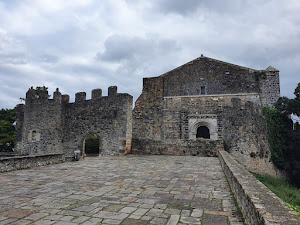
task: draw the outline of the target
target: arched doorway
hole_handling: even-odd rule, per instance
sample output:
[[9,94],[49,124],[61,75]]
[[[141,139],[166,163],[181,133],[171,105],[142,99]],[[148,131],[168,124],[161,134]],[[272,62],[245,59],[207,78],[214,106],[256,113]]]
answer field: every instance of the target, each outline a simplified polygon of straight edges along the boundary
[[95,134],[90,134],[84,139],[83,144],[83,152],[82,150],[83,155],[88,156],[99,156],[101,151],[100,144],[100,138]]
[[210,132],[208,127],[204,126],[199,126],[197,129],[196,138],[201,138],[210,139]]

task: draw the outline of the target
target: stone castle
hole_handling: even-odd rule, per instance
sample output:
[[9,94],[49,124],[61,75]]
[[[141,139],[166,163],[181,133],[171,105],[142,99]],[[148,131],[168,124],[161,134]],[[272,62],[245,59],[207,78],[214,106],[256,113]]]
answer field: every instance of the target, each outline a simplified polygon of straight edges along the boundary
[[17,106],[17,124],[16,149],[18,153],[31,155],[38,154],[65,153],[66,158],[72,158],[76,149],[84,152],[85,138],[90,134],[96,135],[99,139],[99,154],[108,154],[115,155],[123,153],[148,154],[188,155],[203,156],[216,156],[219,149],[225,149],[252,171],[259,172],[274,171],[270,159],[270,153],[267,138],[266,124],[261,112],[263,106],[272,106],[280,96],[279,77],[279,71],[270,66],[264,70],[255,70],[202,56],[160,76],[143,79],[143,90],[132,111],[133,99],[131,95],[117,93],[117,86],[109,87],[107,96],[102,96],[102,89],[96,89],[92,91],[92,99],[86,101],[86,93],[82,92],[76,94],[75,102],[70,104],[68,95],[62,95],[57,88],[53,95],[53,99],[48,98],[48,92],[46,88],[37,92],[34,88],[29,89],[26,95],[26,103]]

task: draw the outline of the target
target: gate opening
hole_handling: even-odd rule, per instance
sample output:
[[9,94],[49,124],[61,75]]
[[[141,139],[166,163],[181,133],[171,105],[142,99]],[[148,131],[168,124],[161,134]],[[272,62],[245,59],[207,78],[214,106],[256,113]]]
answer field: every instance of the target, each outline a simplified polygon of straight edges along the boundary
[[99,156],[100,152],[100,141],[99,137],[95,134],[89,134],[85,139],[83,145],[83,155],[88,157],[91,156]]
[[199,126],[197,129],[196,138],[201,138],[210,139],[210,132],[208,127],[204,126]]

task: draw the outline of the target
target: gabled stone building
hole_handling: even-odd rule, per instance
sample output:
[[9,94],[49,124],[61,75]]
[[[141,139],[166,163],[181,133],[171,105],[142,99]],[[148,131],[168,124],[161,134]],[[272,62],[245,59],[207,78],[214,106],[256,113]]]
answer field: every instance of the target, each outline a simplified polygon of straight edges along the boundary
[[258,168],[272,170],[272,166],[269,162],[270,156],[267,138],[267,133],[265,121],[261,114],[262,106],[272,106],[280,96],[279,79],[279,71],[270,66],[264,70],[256,70],[201,56],[201,57],[185,64],[160,76],[143,79],[143,90],[135,105],[133,112],[133,130],[132,151],[139,154],[159,154],[212,156],[217,154],[217,150],[224,147],[240,161],[250,168]]

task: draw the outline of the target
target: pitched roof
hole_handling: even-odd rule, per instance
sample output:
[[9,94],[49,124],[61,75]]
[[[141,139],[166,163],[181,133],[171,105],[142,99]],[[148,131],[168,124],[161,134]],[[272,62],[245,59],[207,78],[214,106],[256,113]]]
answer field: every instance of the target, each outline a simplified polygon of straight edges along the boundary
[[230,63],[215,59],[203,56],[203,54],[201,54],[201,56],[191,61],[169,71],[159,76],[164,76],[168,74],[169,72],[178,70],[186,66],[193,64],[198,61],[200,61],[204,59],[206,59],[206,60],[219,63],[232,66],[242,68],[240,69],[245,69],[251,71],[259,71],[251,68],[245,67]]
[[264,70],[269,71],[273,71],[275,72],[280,71],[275,68],[271,66],[268,67]]

